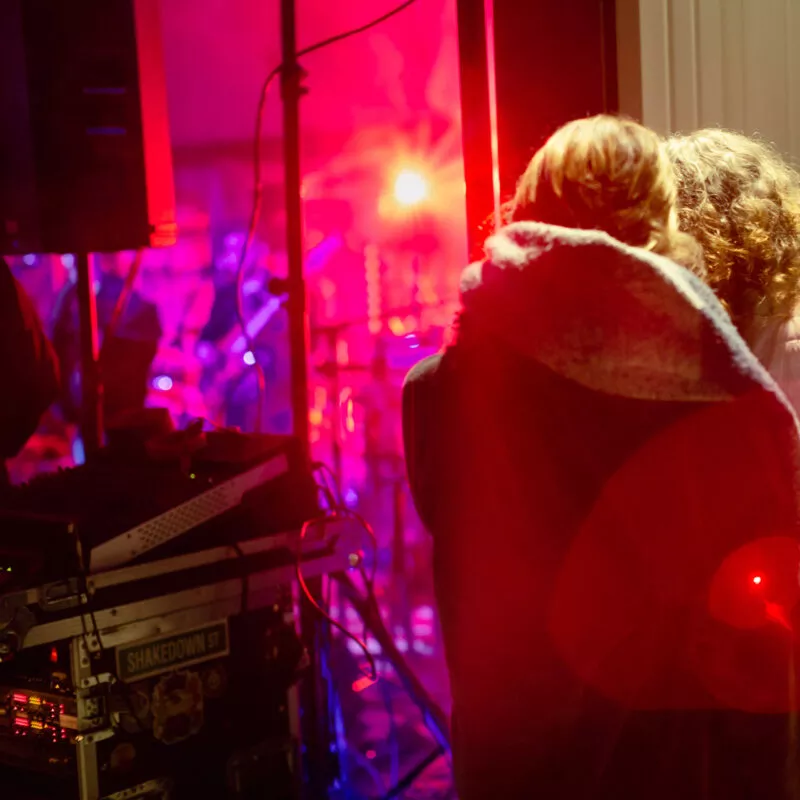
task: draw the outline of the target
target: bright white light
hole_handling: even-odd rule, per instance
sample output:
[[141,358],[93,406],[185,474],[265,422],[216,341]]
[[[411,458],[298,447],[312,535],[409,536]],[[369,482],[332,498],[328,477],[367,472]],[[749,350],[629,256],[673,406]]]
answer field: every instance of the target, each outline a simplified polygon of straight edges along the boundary
[[403,170],[398,175],[395,181],[394,188],[395,199],[402,205],[407,206],[411,206],[416,205],[423,201],[428,195],[428,185],[426,180],[420,173],[409,170]]
[[67,268],[73,268],[75,260],[73,254],[66,254],[61,256],[62,265]]
[[255,365],[256,361],[255,354],[251,351],[246,351],[243,356],[243,360],[246,365],[251,366]]
[[153,382],[154,387],[160,391],[170,391],[173,387],[173,381],[168,375],[162,375],[155,378]]
[[25,265],[31,266],[36,263],[36,255],[32,254],[27,254],[23,256],[23,261]]

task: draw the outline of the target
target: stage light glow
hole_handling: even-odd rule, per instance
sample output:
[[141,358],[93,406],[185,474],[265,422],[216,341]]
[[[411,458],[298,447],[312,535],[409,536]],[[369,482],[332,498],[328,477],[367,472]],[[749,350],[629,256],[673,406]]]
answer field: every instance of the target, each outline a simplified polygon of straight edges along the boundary
[[762,577],[757,575],[758,576],[754,576],[752,580],[753,584],[758,585],[762,584]]
[[235,232],[227,234],[224,238],[224,248],[231,250],[239,250],[243,246],[246,234]]
[[30,266],[34,265],[37,259],[35,254],[27,254],[23,256],[23,261],[25,265]]
[[157,390],[166,392],[171,390],[173,387],[173,380],[169,376],[165,375],[160,375],[154,379],[153,384]]
[[243,354],[243,360],[246,365],[251,366],[255,365],[256,361],[255,356],[253,352],[248,350]]
[[419,204],[427,198],[429,190],[428,184],[424,176],[418,172],[411,170],[403,170],[397,175],[394,186],[394,193],[396,201],[401,205],[406,206],[414,206]]

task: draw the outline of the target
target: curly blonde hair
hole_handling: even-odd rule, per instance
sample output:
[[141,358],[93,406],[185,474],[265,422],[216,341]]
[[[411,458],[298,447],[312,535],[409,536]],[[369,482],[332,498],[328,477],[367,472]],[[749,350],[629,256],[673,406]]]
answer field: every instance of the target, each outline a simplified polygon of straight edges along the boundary
[[680,223],[683,230],[695,237],[704,250],[707,271],[706,280],[726,307],[743,337],[751,344],[768,322],[792,317],[800,298],[800,175],[781,158],[773,147],[764,142],[722,129],[706,129],[684,136],[674,136],[666,142],[666,149],[676,172]]
[[531,220],[573,228],[603,230],[622,242],[668,256],[702,273],[700,249],[692,239],[679,231],[675,177],[661,139],[655,132],[631,120],[606,114],[570,122],[555,132],[534,156],[519,182],[511,210],[512,220]]

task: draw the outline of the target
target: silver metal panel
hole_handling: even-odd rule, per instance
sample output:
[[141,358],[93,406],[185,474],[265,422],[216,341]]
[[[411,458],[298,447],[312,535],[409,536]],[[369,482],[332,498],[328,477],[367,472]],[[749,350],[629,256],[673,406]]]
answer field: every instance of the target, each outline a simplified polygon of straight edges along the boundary
[[201,567],[227,560],[234,560],[246,556],[260,554],[279,549],[296,549],[300,531],[274,534],[262,538],[238,543],[234,546],[225,546],[123,568],[91,576],[88,580],[88,588],[93,591]]
[[[93,617],[88,613],[55,622],[42,624],[31,629],[25,639],[24,648],[29,648],[81,636],[85,629],[93,633],[88,637],[92,649],[96,649],[93,635],[96,622],[103,648],[109,648],[146,638],[166,634],[208,621],[241,613],[245,587],[239,578],[151,598],[115,608],[96,609]],[[295,566],[286,566],[249,575],[246,580],[248,609],[262,608],[274,602],[278,589],[292,584],[295,579]],[[308,561],[302,566],[306,577],[342,571],[348,569],[348,554],[345,549],[339,549],[335,554]]]
[[190,500],[94,548],[90,555],[90,571],[95,574],[124,564],[157,547],[236,507],[240,504],[245,493],[288,472],[288,458],[284,455],[280,455],[214,487]]

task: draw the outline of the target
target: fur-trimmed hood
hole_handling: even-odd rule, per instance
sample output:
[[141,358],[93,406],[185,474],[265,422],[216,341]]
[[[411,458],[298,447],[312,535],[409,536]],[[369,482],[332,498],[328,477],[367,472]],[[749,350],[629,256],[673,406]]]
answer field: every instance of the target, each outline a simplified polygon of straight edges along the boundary
[[772,379],[747,347],[711,290],[697,277],[666,258],[621,243],[603,232],[569,229],[532,222],[514,222],[486,240],[486,260],[470,265],[461,276],[462,307],[479,326],[556,372],[596,391],[640,399],[682,401],[722,401],[741,394],[756,384],[772,389],[784,404],[788,405]]

